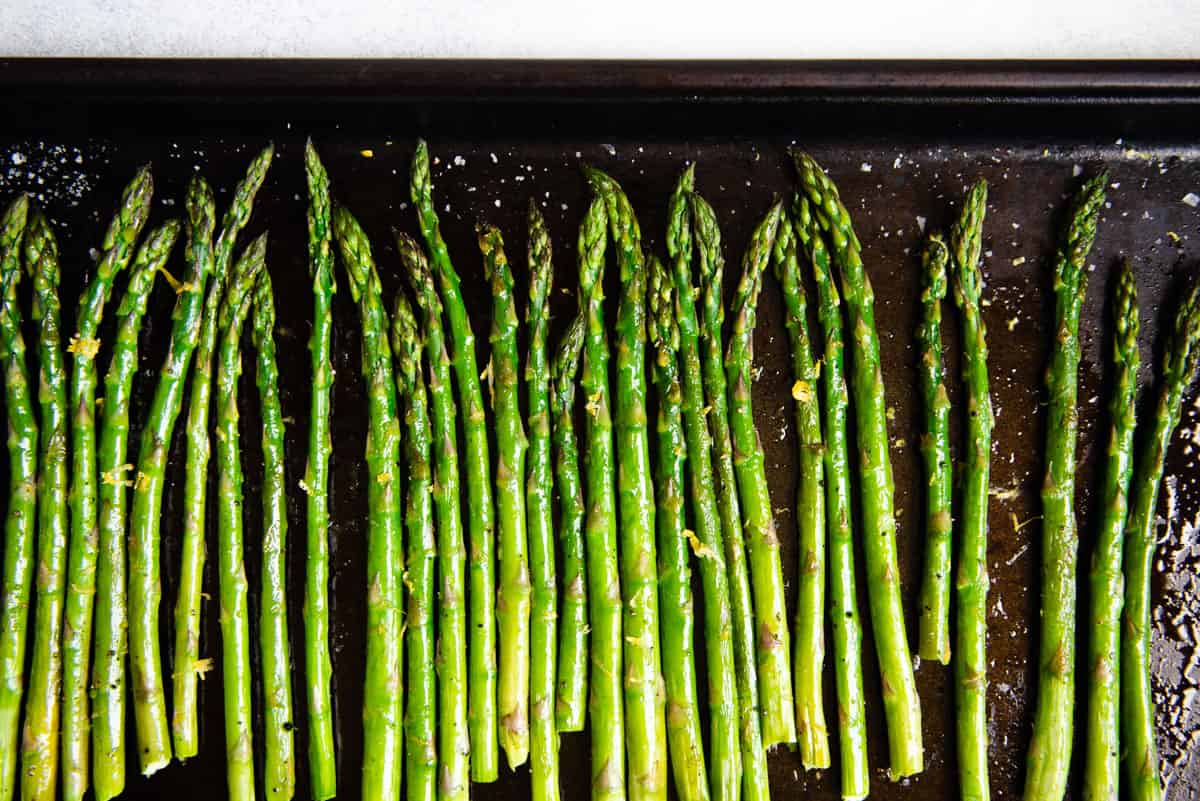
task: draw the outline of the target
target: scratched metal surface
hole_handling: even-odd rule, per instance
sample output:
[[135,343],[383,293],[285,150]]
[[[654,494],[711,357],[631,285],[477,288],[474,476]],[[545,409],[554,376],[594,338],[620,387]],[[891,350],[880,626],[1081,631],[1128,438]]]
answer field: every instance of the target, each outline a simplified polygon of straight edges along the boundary
[[[174,118],[171,102],[124,105],[146,115],[122,118],[93,97],[81,113],[44,99],[25,103],[18,127],[0,135],[0,199],[28,190],[53,219],[63,257],[63,309],[71,311],[121,187],[140,163],[153,162],[156,187],[152,224],[182,214],[185,183],[196,169],[206,174],[222,205],[253,152],[272,139],[278,152],[243,241],[270,229],[268,264],[278,296],[283,409],[288,418],[290,608],[299,755],[305,747],[302,644],[303,496],[298,484],[306,457],[310,296],[306,270],[302,141],[311,132],[329,169],[336,198],[356,213],[371,236],[387,295],[402,284],[389,226],[418,233],[407,195],[407,170],[416,134],[431,138],[437,205],[477,333],[487,331],[490,309],[473,227],[484,219],[501,227],[524,291],[525,206],[531,196],[543,206],[556,250],[555,339],[574,309],[576,229],[589,195],[577,165],[589,161],[621,180],[638,212],[647,248],[662,252],[666,198],[682,165],[696,160],[698,188],[720,215],[731,290],[750,229],[776,195],[790,195],[795,181],[785,151],[794,141],[826,165],[850,208],[876,292],[899,519],[899,548],[910,641],[915,640],[915,599],[923,548],[914,332],[918,294],[917,249],[924,231],[947,228],[968,185],[980,176],[990,183],[984,264],[992,389],[996,413],[990,514],[989,693],[992,787],[997,800],[1019,797],[1036,680],[1043,377],[1050,342],[1052,254],[1066,198],[1083,176],[1107,167],[1112,182],[1091,261],[1083,319],[1078,499],[1081,571],[1090,557],[1102,454],[1106,441],[1110,276],[1123,255],[1136,263],[1141,303],[1144,409],[1164,322],[1200,254],[1200,212],[1181,199],[1200,190],[1200,152],[1185,138],[1139,133],[1117,113],[1085,128],[1050,112],[1045,136],[1032,112],[994,132],[995,109],[982,101],[950,103],[931,112],[845,107],[814,122],[804,101],[765,111],[751,103],[618,107],[598,115],[584,103],[438,112],[436,100],[405,100],[405,111],[374,116],[370,103],[328,108],[300,99],[254,112],[244,96],[230,110],[202,104]],[[1189,391],[1182,429],[1171,447],[1160,513],[1168,519],[1155,580],[1154,676],[1159,702],[1158,736],[1172,799],[1191,799],[1200,791],[1200,773],[1185,757],[1199,753],[1200,592],[1194,583],[1200,506],[1193,436],[1200,442],[1200,413]],[[344,290],[335,302],[332,627],[341,798],[357,798],[364,654],[365,418],[355,309]],[[792,603],[796,570],[793,508],[795,453],[787,348],[778,288],[769,280],[759,308],[754,399]],[[916,670],[924,716],[926,771],[898,785],[889,782],[877,667],[864,613],[872,793],[895,800],[944,798],[956,792],[951,671],[928,662]],[[205,609],[202,652],[218,660],[202,687],[202,749],[197,759],[144,780],[131,765],[127,798],[210,799],[224,790],[217,615],[211,602]],[[247,544],[252,613],[257,607],[260,459],[253,383],[242,381]],[[183,445],[177,429],[163,514],[163,640],[169,673],[170,620],[178,569]],[[144,324],[131,442],[141,426],[167,336],[172,292],[159,285]],[[769,758],[774,796],[836,799],[836,771],[804,774],[797,755],[781,749]],[[562,736],[563,790],[568,799],[587,793],[587,735]],[[944,327],[956,454],[961,445],[958,320],[949,303]],[[525,798],[529,792],[526,767],[474,792],[480,798]],[[302,758],[297,767],[297,798],[308,797],[307,770]],[[832,674],[827,670],[827,712],[835,719]],[[256,725],[261,724],[261,685],[255,680]],[[216,596],[211,562],[205,577],[207,593]],[[487,361],[486,337],[478,337],[480,364]]]

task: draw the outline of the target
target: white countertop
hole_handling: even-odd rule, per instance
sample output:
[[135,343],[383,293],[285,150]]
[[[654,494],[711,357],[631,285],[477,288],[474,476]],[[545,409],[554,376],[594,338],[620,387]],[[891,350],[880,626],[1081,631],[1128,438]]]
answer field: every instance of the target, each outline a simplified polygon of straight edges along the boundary
[[518,3],[445,0],[136,0],[9,0],[1,11],[0,56],[630,58],[1196,58],[1200,52],[1200,0],[825,0],[737,0],[733,2],[625,0],[580,3],[567,0],[522,0]]

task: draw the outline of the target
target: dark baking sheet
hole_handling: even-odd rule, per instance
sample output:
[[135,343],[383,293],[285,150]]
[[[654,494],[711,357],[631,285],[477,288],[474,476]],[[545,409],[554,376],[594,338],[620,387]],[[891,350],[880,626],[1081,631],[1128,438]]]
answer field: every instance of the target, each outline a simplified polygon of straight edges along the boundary
[[[1084,316],[1079,491],[1081,566],[1086,567],[1096,515],[1094,496],[1105,437],[1109,277],[1121,256],[1134,258],[1141,289],[1143,362],[1157,358],[1160,327],[1200,251],[1200,212],[1181,201],[1200,188],[1200,67],[1194,64],[678,63],[0,61],[0,199],[29,190],[54,220],[63,258],[63,303],[69,314],[121,188],[139,163],[153,161],[156,192],[152,222],[180,215],[187,179],[201,169],[224,201],[253,153],[271,139],[278,153],[244,239],[270,228],[269,264],[278,294],[283,403],[288,425],[291,601],[298,753],[305,753],[302,640],[303,496],[299,488],[307,442],[309,291],[306,268],[301,147],[310,134],[321,149],[338,199],[352,208],[372,236],[387,293],[401,284],[389,226],[417,232],[407,190],[408,163],[416,136],[431,140],[438,207],[478,334],[487,331],[489,304],[472,230],[481,219],[502,227],[515,265],[523,262],[527,198],[542,202],[557,251],[557,287],[575,287],[574,240],[588,192],[576,165],[591,161],[622,181],[637,209],[648,246],[661,249],[667,194],[684,162],[696,159],[698,187],[719,213],[732,274],[756,217],[794,184],[784,148],[796,142],[829,168],[853,214],[876,291],[900,517],[899,544],[911,640],[915,635],[915,598],[922,550],[913,336],[917,298],[916,250],[923,229],[945,228],[971,180],[984,176],[991,185],[985,249],[992,385],[997,417],[992,480],[997,491],[990,509],[989,700],[993,793],[998,800],[1020,796],[1035,680],[1042,427],[1042,375],[1051,333],[1050,257],[1065,198],[1083,175],[1106,165],[1113,183],[1094,252]],[[1159,703],[1159,742],[1173,800],[1200,793],[1200,724],[1200,588],[1196,584],[1200,413],[1190,392],[1159,510],[1168,520],[1155,581],[1154,674]],[[363,392],[358,373],[357,316],[344,290],[336,302],[333,497],[333,641],[341,798],[358,797],[364,602]],[[764,443],[790,589],[795,576],[792,518],[794,457],[785,334],[774,285],[763,295],[757,341],[756,415]],[[917,673],[924,709],[927,770],[897,786],[886,781],[886,748],[874,656],[869,637],[865,654],[873,795],[898,799],[941,799],[956,794],[950,670],[926,663]],[[225,791],[219,668],[202,685],[202,754],[144,781],[130,764],[127,798],[210,799]],[[179,542],[182,442],[177,429],[163,527],[163,641],[168,661]],[[131,441],[136,438],[166,339],[172,293],[159,286],[144,328]],[[248,570],[256,587],[260,463],[253,383],[243,380]],[[805,775],[796,755],[783,751],[770,755],[774,797],[837,798],[836,771]],[[585,798],[588,772],[585,735],[562,737],[564,798]],[[475,792],[481,798],[527,798],[529,777],[525,768]],[[203,652],[220,660],[215,606],[206,607]],[[556,334],[575,307],[571,295],[555,292]],[[946,313],[947,353],[958,348],[956,316]],[[307,767],[299,761],[297,798],[307,797]]]

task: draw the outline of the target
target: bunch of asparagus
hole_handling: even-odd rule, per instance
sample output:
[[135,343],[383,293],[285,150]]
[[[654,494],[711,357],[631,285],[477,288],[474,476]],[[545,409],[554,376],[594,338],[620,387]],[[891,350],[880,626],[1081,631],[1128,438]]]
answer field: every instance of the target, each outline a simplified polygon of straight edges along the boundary
[[[807,153],[792,153],[800,185],[790,204],[774,202],[753,230],[728,307],[718,215],[697,190],[694,165],[685,169],[668,201],[665,262],[647,248],[630,199],[612,176],[585,166],[593,197],[578,231],[578,312],[554,348],[550,341],[554,254],[545,220],[531,201],[525,269],[510,265],[499,228],[480,226],[477,240],[493,303],[487,369],[479,373],[474,332],[434,204],[428,146],[418,143],[409,183],[423,242],[394,231],[406,287],[387,304],[369,236],[349,209],[333,202],[330,180],[311,141],[304,150],[313,313],[303,612],[309,785],[320,800],[337,795],[329,616],[332,345],[335,249],[358,312],[367,403],[367,600],[361,784],[365,799],[468,799],[471,786],[528,763],[535,800],[560,798],[559,734],[590,728],[592,798],[666,799],[669,781],[683,801],[770,797],[766,753],[780,743],[796,747],[807,770],[831,766],[835,725],[842,798],[864,799],[870,791],[855,537],[864,558],[893,781],[924,770],[920,707],[901,600],[886,403],[871,283],[850,216],[833,182]],[[236,252],[275,152],[268,146],[251,164],[217,230],[213,192],[199,175],[188,185],[186,226],[172,219],[144,234],[154,187],[147,167],[127,186],[65,344],[59,331],[58,250],[47,218],[21,196],[0,217],[0,349],[9,419],[10,488],[0,592],[0,799],[32,799],[114,797],[125,789],[126,650],[139,765],[144,775],[199,754],[197,682],[213,665],[200,651],[208,483],[214,431],[224,735],[229,797],[291,799],[297,784],[287,594],[286,465],[266,233]],[[919,655],[954,667],[960,794],[989,799],[986,689],[988,496],[992,425],[981,259],[987,185],[973,186],[946,238],[931,234],[922,252],[919,383],[924,406],[926,564],[920,594]],[[1131,796],[1146,801],[1161,797],[1148,678],[1149,580],[1158,485],[1184,391],[1200,363],[1200,283],[1186,293],[1165,352],[1158,406],[1134,460],[1138,316],[1133,270],[1126,264],[1117,280],[1111,432],[1100,534],[1092,561],[1085,798],[1116,799],[1122,752]],[[1055,801],[1064,795],[1073,734],[1076,556],[1074,493],[1079,311],[1107,178],[1099,174],[1079,189],[1055,266],[1056,332],[1050,366],[1040,678],[1025,795]],[[753,410],[755,312],[769,267],[782,291],[790,347],[797,440],[798,603],[789,627],[778,532]],[[257,661],[251,657],[238,390],[245,327],[254,348],[263,471]],[[188,390],[182,555],[175,608],[170,720],[159,644],[160,534],[170,443]],[[177,294],[169,344],[133,464],[125,464],[140,329],[159,275]],[[941,353],[941,303],[950,286],[961,317],[965,434],[958,526],[952,513],[951,413]],[[100,404],[96,399],[98,332],[118,275],[129,267]],[[34,410],[17,287],[23,272],[32,276],[40,409]],[[691,571],[699,571],[709,717],[706,752],[700,712]],[[825,620],[832,631],[837,715],[824,710]],[[165,267],[182,229],[187,233],[182,282]],[[620,287],[611,331],[604,302],[610,260]],[[251,688],[257,663],[265,706],[257,733]],[[808,286],[813,287],[821,337],[809,333]],[[957,629],[949,629],[953,554]],[[34,621],[26,680],[29,605]]]

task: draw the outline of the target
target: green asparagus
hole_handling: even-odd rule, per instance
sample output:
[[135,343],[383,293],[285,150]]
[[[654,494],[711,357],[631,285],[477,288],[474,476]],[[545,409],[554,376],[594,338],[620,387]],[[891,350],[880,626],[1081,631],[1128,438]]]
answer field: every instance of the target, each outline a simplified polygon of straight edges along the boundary
[[218,541],[218,576],[222,649],[222,688],[228,797],[233,801],[249,801],[255,797],[251,698],[251,674],[247,588],[244,565],[242,474],[238,420],[238,382],[241,371],[241,332],[252,302],[252,290],[258,274],[264,270],[266,237],[264,233],[247,247],[230,274],[220,312],[216,381],[216,449]]
[[712,445],[705,413],[704,391],[699,343],[699,332],[691,279],[692,242],[690,198],[694,185],[694,165],[690,165],[682,174],[670,198],[668,210],[667,248],[673,265],[671,269],[676,295],[676,314],[680,333],[679,348],[682,379],[682,410],[696,532],[688,537],[697,556],[703,590],[710,727],[710,792],[714,801],[740,798],[743,769],[739,735],[739,709],[733,641],[733,623],[721,528],[710,456]]
[[807,299],[801,276],[795,235],[790,217],[784,214],[778,227],[773,252],[773,269],[781,287],[786,311],[785,324],[789,337],[794,381],[792,389],[799,445],[798,460],[799,479],[795,506],[797,521],[799,561],[799,596],[795,618],[794,667],[797,734],[802,763],[809,769],[827,769],[831,760],[823,697],[826,561],[823,443],[817,388],[819,371],[814,361],[807,317]]
[[561,573],[562,601],[558,616],[558,634],[556,710],[556,726],[559,731],[582,731],[585,724],[586,698],[588,683],[588,636],[586,571],[583,534],[584,504],[574,420],[576,382],[585,331],[585,317],[577,315],[570,324],[560,343],[552,364],[551,410],[556,482],[560,510],[558,535],[563,557],[563,568]]
[[617,249],[620,287],[615,334],[615,447],[617,458],[617,476],[620,585],[623,593],[625,717],[629,796],[633,799],[666,799],[667,785],[667,746],[660,657],[654,502],[646,404],[646,270],[638,222],[626,195],[616,181],[593,167],[584,169],[597,197],[604,198],[612,237]]
[[605,259],[607,216],[603,197],[592,200],[581,225],[578,241],[580,281],[580,309],[587,322],[581,369],[580,385],[586,399],[584,460],[586,508],[585,533],[588,573],[592,661],[593,665],[589,691],[589,716],[591,720],[591,792],[593,801],[620,801],[625,798],[625,743],[622,668],[622,609],[618,568],[612,428],[608,374],[609,352],[603,312],[603,276]]
[[1155,711],[1150,681],[1151,569],[1156,543],[1158,489],[1162,479],[1166,455],[1174,431],[1180,422],[1183,393],[1195,375],[1200,356],[1200,282],[1194,282],[1188,291],[1176,315],[1162,367],[1157,404],[1146,436],[1139,448],[1131,485],[1129,512],[1125,532],[1125,574],[1126,580],[1120,678],[1123,751],[1125,763],[1128,798],[1132,801],[1160,801],[1163,797],[1155,735]]
[[154,185],[148,167],[143,167],[126,188],[121,205],[105,236],[102,255],[78,305],[76,329],[67,350],[73,356],[70,376],[71,442],[70,532],[62,649],[63,661],[61,736],[62,796],[67,801],[80,799],[88,787],[89,704],[88,671],[96,584],[95,579],[98,543],[97,518],[97,460],[94,418],[96,373],[95,360],[99,350],[98,329],[116,275],[127,266],[149,210]]
[[437,523],[437,570],[440,581],[438,599],[438,698],[437,752],[439,765],[438,798],[442,801],[467,801],[469,793],[468,760],[470,745],[468,733],[467,692],[468,678],[466,621],[464,613],[466,581],[464,576],[466,559],[459,501],[460,487],[456,439],[457,416],[451,385],[449,356],[446,348],[441,318],[442,306],[426,257],[415,241],[403,234],[396,234],[397,245],[420,311],[425,338],[425,350],[429,363],[429,389],[434,466],[433,494]]
[[433,801],[437,798],[436,687],[435,663],[437,656],[433,619],[435,603],[434,572],[437,552],[434,525],[432,472],[430,463],[431,435],[422,354],[424,342],[411,306],[403,293],[398,292],[392,317],[391,341],[396,370],[397,389],[404,405],[405,437],[405,466],[408,478],[406,506],[407,560],[406,582],[409,590],[406,621],[408,673],[406,682],[407,698],[404,727],[406,742],[406,798],[410,801]]
[[[233,199],[223,219],[221,231],[211,252],[210,278],[198,332],[193,334],[194,361],[185,434],[187,442],[184,495],[184,525],[178,595],[174,611],[175,631],[172,735],[177,758],[184,761],[198,753],[198,728],[196,710],[196,682],[210,664],[199,656],[201,585],[205,555],[204,539],[210,450],[209,427],[213,362],[219,313],[238,232],[247,224],[254,201],[273,158],[273,146],[268,145],[251,163],[243,180],[235,187]],[[158,664],[157,628],[145,635],[153,638],[153,648],[140,657],[138,652],[148,647],[149,643],[135,648],[135,660]],[[161,494],[160,468],[156,465],[154,471],[142,470],[155,479],[146,490],[156,508]],[[154,724],[159,725],[160,690],[155,689]],[[166,430],[168,446],[177,408],[172,409]],[[144,770],[155,751],[142,749]],[[147,533],[157,538],[157,520]],[[186,372],[188,352],[181,364]]]
[[676,319],[673,282],[660,261],[651,255],[648,266],[648,307],[650,338],[654,346],[653,375],[658,397],[657,439],[658,457],[654,465],[657,494],[657,544],[663,672],[666,701],[666,728],[675,791],[680,801],[707,801],[710,797],[701,731],[693,640],[695,624],[687,538],[685,534],[685,476],[686,447],[681,412],[682,397],[678,369],[679,328]]
[[147,236],[139,249],[117,314],[118,324],[111,360],[105,379],[97,466],[99,478],[99,553],[105,557],[98,560],[96,580],[96,625],[93,655],[92,697],[93,701],[92,770],[96,799],[108,800],[122,793],[125,783],[125,665],[127,617],[126,611],[125,545],[128,475],[133,466],[126,464],[132,382],[138,366],[138,339],[142,320],[155,279],[172,250],[180,229],[179,221],[170,221]]
[[941,338],[941,303],[947,291],[947,270],[949,251],[941,235],[933,234],[928,237],[922,252],[921,316],[916,335],[919,352],[918,370],[923,403],[924,423],[920,443],[926,481],[924,518],[926,539],[925,561],[919,598],[919,617],[918,651],[921,658],[949,664],[951,655],[949,620],[952,522],[951,511],[952,473],[949,446],[950,405],[945,386]]
[[368,431],[366,457],[368,474],[367,609],[366,629],[368,633],[363,708],[363,740],[362,797],[368,799],[395,799],[399,795],[403,744],[402,721],[402,519],[399,465],[400,430],[386,311],[382,303],[380,283],[367,237],[349,210],[338,206],[333,213],[333,227],[352,296],[359,308],[362,331],[362,372],[368,392]]
[[497,444],[496,466],[498,562],[497,610],[499,629],[499,671],[498,702],[500,743],[512,770],[527,761],[529,749],[530,600],[531,593],[525,511],[524,476],[527,441],[519,406],[519,357],[517,341],[518,320],[512,278],[499,230],[489,226],[479,231],[479,243],[484,259],[484,273],[490,284],[493,305],[490,371]]
[[549,321],[549,301],[553,278],[553,258],[550,237],[536,203],[531,200],[529,206],[529,295],[525,318],[528,337],[525,374],[529,436],[525,484],[530,573],[532,588],[530,647],[530,756],[533,801],[557,801],[559,794],[558,738],[555,724],[556,628],[557,606],[555,547],[552,514],[552,467],[549,410],[549,378],[547,344]]
[[253,289],[252,336],[257,356],[256,373],[262,428],[263,477],[262,570],[259,625],[264,706],[265,774],[266,797],[288,801],[294,793],[295,778],[291,665],[288,631],[286,584],[287,510],[283,415],[280,402],[274,333],[275,323],[275,304],[270,276],[264,267],[259,273]]
[[304,151],[309,200],[307,216],[309,273],[313,284],[313,324],[310,342],[312,388],[309,429],[309,449],[304,480],[306,503],[305,593],[302,605],[305,628],[305,674],[308,709],[308,757],[312,793],[316,801],[326,801],[337,794],[331,689],[332,669],[329,644],[329,462],[332,452],[331,421],[331,396],[334,377],[330,354],[332,341],[332,307],[336,284],[333,262],[329,178],[310,139]]
[[55,797],[60,712],[59,699],[62,660],[61,645],[66,568],[68,419],[67,386],[60,332],[60,307],[58,293],[60,274],[57,245],[45,216],[36,213],[25,239],[26,265],[33,270],[34,295],[33,318],[38,324],[40,434],[37,497],[38,517],[35,625],[29,684],[26,695],[22,744],[21,795],[25,801],[52,801]]
[[955,675],[957,710],[957,747],[961,798],[965,801],[988,801],[990,794],[988,773],[987,692],[987,596],[990,584],[987,566],[988,502],[993,417],[988,376],[986,330],[979,305],[984,282],[980,266],[983,220],[986,213],[987,185],[982,179],[973,186],[964,203],[962,214],[951,230],[950,243],[954,273],[954,297],[962,318],[963,350],[962,369],[967,398],[966,455],[962,480],[962,532],[956,581],[957,613]]
[[891,762],[890,776],[894,782],[924,770],[921,717],[901,600],[892,477],[887,430],[886,403],[874,315],[874,293],[861,258],[861,250],[848,213],[831,181],[812,158],[798,151],[792,151],[802,190],[812,205],[812,214],[831,245],[832,261],[839,274],[851,337],[852,370],[850,388],[853,393],[861,483],[865,556],[872,624],[881,674]]
[[[730,418],[735,471],[748,541],[756,623],[755,635],[762,680],[764,732],[771,732],[764,744],[770,746],[777,737],[779,742],[795,742],[795,712],[789,663],[791,648],[787,624],[781,561],[765,471],[765,458],[754,422],[752,402],[753,338],[756,318],[755,309],[762,284],[763,274],[769,263],[782,212],[782,203],[776,203],[755,230],[744,257],[743,272],[734,295],[734,328],[727,348],[725,364],[730,386]],[[773,708],[785,705],[787,712],[781,713]]]
[[1055,258],[1055,337],[1046,379],[1048,392],[1046,475],[1041,491],[1043,508],[1041,630],[1038,661],[1039,673],[1032,737],[1030,742],[1024,794],[1025,801],[1059,801],[1064,797],[1072,750],[1075,694],[1076,560],[1078,541],[1074,505],[1078,421],[1077,380],[1080,352],[1078,333],[1080,312],[1086,285],[1086,258],[1095,237],[1098,218],[1105,202],[1106,175],[1102,173],[1086,181],[1073,198],[1067,230]]
[[470,649],[469,711],[471,778],[477,782],[490,782],[498,778],[497,677],[493,500],[487,426],[475,353],[475,339],[462,297],[459,278],[450,259],[433,202],[427,143],[418,142],[412,165],[411,194],[444,303],[449,331],[449,344],[463,416],[467,491],[467,524],[470,549],[469,617]]
[[825,442],[824,459],[826,516],[830,579],[829,618],[833,636],[836,693],[838,698],[841,787],[842,798],[849,801],[865,798],[869,791],[869,779],[862,664],[862,627],[858,611],[847,434],[848,394],[844,373],[843,317],[826,247],[820,227],[806,198],[798,194],[793,203],[794,229],[813,271],[817,294],[818,314],[823,333],[821,384]]
[[1087,663],[1091,672],[1087,693],[1087,734],[1082,797],[1087,801],[1119,801],[1120,719],[1120,620],[1124,596],[1122,553],[1132,471],[1138,370],[1141,362],[1137,344],[1139,328],[1136,281],[1131,263],[1126,259],[1118,276],[1114,300],[1113,389],[1109,404],[1110,435],[1105,469],[1101,520],[1091,561],[1089,580],[1091,604],[1089,649]]
[[40,258],[53,258],[53,240],[44,219],[35,212],[30,221],[28,196],[21,194],[9,205],[0,221],[0,353],[4,362],[5,401],[9,432],[9,497],[4,527],[4,569],[0,591],[0,767],[0,801],[11,801],[15,793],[19,739],[18,734],[27,641],[29,601],[35,546],[38,429],[32,406],[16,288],[21,276],[22,242],[29,222],[32,256],[27,262],[30,269],[39,269]]

